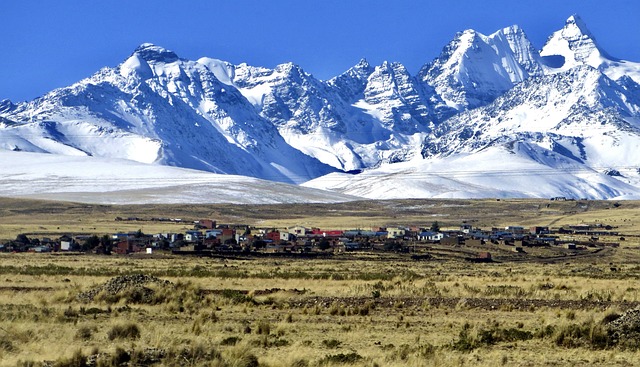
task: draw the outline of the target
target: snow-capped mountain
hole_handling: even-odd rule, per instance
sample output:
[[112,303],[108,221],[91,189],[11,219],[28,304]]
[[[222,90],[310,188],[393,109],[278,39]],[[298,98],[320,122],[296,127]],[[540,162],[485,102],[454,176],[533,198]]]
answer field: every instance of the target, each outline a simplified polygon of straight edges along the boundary
[[512,25],[487,36],[471,29],[458,33],[437,58],[425,64],[415,76],[397,61],[371,65],[364,59],[340,75],[323,82],[291,62],[270,69],[208,58],[191,61],[154,44],[143,44],[117,67],[107,68],[67,88],[58,89],[30,102],[0,101],[0,148],[7,150],[123,159],[294,183],[309,181],[306,186],[335,190],[352,195],[375,198],[396,197],[456,197],[563,196],[597,198],[640,197],[640,64],[616,59],[603,50],[578,16],[571,16],[560,30],[553,33],[539,53],[519,26]]
[[539,56],[522,30],[517,26],[511,26],[498,31],[490,36],[486,36],[473,30],[467,30],[457,34],[453,40],[445,47],[439,57],[431,63],[424,66],[419,74],[420,80],[433,87],[439,96],[451,107],[457,110],[463,110],[488,104],[518,83],[530,77],[543,74]]
[[243,64],[236,66],[216,59],[202,59],[198,61],[214,70],[219,80],[237,89],[250,101],[263,117],[276,126],[284,139],[292,146],[324,163],[341,170],[358,170],[374,166],[398,156],[402,157],[416,152],[414,143],[419,142],[434,125],[440,112],[428,98],[438,99],[432,94],[427,97],[423,89],[401,64],[385,62],[380,66],[372,67],[364,60],[337,77],[325,82],[318,80],[293,63],[280,65],[273,69],[254,67]]
[[[621,73],[619,65],[635,65],[627,62],[616,61],[598,46],[579,18],[570,17],[564,29],[580,30],[580,42],[572,43],[571,53],[564,52],[571,65],[551,65],[547,56],[542,64],[536,53],[531,53],[530,74],[519,81],[511,79],[515,84],[489,104],[461,112],[438,125],[423,142],[422,159],[387,165],[355,176],[334,173],[308,182],[303,185],[373,198],[384,197],[538,197],[564,196],[578,198],[640,198],[640,85],[633,80],[633,72],[612,80]],[[468,76],[474,77],[475,86],[481,85],[478,76],[488,74],[469,73],[469,63],[479,63],[492,53],[486,46],[504,30],[489,37],[483,37],[472,31],[459,34],[438,59],[422,72],[434,72],[436,67],[456,58],[457,51],[473,49],[484,56],[478,59],[466,54],[450,64],[464,63],[466,67],[445,77],[440,73],[430,80],[427,73],[425,79],[446,90],[455,91],[462,101],[468,101],[469,94],[461,80]],[[553,44],[559,35],[567,36],[570,32],[557,31],[550,39],[546,47]],[[502,80],[507,85],[506,79],[487,77],[488,81]],[[526,64],[520,56],[518,65]],[[500,75],[499,67],[492,70]],[[492,98],[493,93],[481,94]]]
[[8,119],[19,123],[14,125],[4,124],[0,130],[2,137],[0,143],[4,149],[72,155],[86,155],[129,159],[140,162],[165,164],[222,173],[246,175],[280,181],[297,183],[333,171],[330,167],[298,151],[285,142],[274,125],[260,116],[253,106],[239,91],[220,82],[206,66],[197,62],[180,59],[175,53],[150,44],[143,44],[117,68],[104,68],[92,76],[69,87],[53,91],[33,101],[8,108],[4,115]]
[[[507,145],[515,141],[530,140],[546,148],[563,154],[581,163],[591,162],[596,165],[620,166],[632,162],[640,162],[640,150],[628,152],[614,152],[617,148],[628,150],[630,141],[620,144],[621,139],[633,139],[640,143],[640,100],[596,69],[583,65],[555,74],[529,79],[519,84],[487,106],[459,114],[443,123],[424,142],[423,157],[444,156],[481,150],[492,145]],[[606,160],[606,153],[612,153]]]
[[590,32],[585,23],[579,16],[573,15],[567,19],[564,27],[551,35],[540,52],[548,72],[561,72],[580,65],[589,65],[602,71],[613,80],[626,76],[632,78],[636,83],[640,83],[640,63],[621,60],[610,56],[597,42],[595,36]]

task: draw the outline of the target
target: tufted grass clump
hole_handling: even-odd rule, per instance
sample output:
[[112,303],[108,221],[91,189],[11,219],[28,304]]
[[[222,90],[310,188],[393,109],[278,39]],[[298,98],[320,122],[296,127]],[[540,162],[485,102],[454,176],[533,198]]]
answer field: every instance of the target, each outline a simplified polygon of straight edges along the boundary
[[136,339],[140,338],[140,328],[134,323],[128,323],[115,325],[109,330],[107,336],[109,340],[122,339]]

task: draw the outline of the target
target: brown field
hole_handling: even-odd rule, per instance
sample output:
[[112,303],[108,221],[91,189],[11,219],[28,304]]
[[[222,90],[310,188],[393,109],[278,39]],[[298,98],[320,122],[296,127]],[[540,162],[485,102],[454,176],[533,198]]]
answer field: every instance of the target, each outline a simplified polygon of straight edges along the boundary
[[301,225],[330,229],[368,228],[372,226],[417,225],[427,227],[436,220],[446,227],[457,227],[464,220],[476,226],[487,228],[509,225],[536,225],[559,226],[565,224],[594,223],[602,222],[619,227],[619,231],[640,236],[640,201],[622,201],[617,208],[612,201],[578,201],[556,202],[538,199],[482,200],[413,200],[367,201],[332,204],[242,205],[221,204],[213,205],[143,205],[115,206],[0,198],[0,240],[14,239],[19,233],[50,234],[81,233],[108,233],[141,229],[146,233],[178,231],[192,228],[189,223],[179,224],[146,221],[142,222],[115,222],[116,217],[137,217],[149,219],[153,217],[181,218],[186,221],[209,218],[216,219],[220,223],[253,225],[263,227],[277,227]]
[[[465,219],[480,227],[512,225],[553,225],[600,222],[616,226],[627,238],[620,247],[572,254],[558,250],[530,250],[526,257],[518,257],[495,244],[490,249],[498,261],[479,265],[463,261],[464,253],[475,249],[432,247],[433,259],[416,261],[403,254],[349,253],[322,260],[253,257],[226,259],[183,257],[168,254],[121,256],[38,254],[0,254],[0,366],[335,366],[635,366],[640,359],[640,318],[624,334],[616,334],[609,321],[640,305],[640,260],[638,202],[584,202],[551,202],[544,200],[413,200],[320,205],[244,206],[218,205],[196,206],[141,206],[119,207],[0,199],[0,238],[13,238],[19,233],[111,232],[142,229],[146,232],[180,230],[186,224],[176,224],[173,230],[165,223],[113,221],[115,217],[176,217],[186,219],[213,218],[221,222],[271,226],[303,225],[336,228],[365,227],[373,225],[428,225],[435,220],[452,228]],[[119,281],[108,287],[100,287],[113,279]],[[145,282],[157,278],[171,283]],[[139,274],[150,277],[119,278]]]

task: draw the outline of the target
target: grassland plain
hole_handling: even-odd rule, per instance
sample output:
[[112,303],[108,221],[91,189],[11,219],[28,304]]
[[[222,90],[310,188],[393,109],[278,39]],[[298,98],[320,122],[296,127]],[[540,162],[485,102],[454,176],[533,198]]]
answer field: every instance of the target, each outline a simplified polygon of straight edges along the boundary
[[[107,233],[142,230],[147,233],[179,231],[192,228],[189,221],[207,218],[216,219],[219,223],[242,224],[266,227],[280,227],[298,225],[328,229],[367,228],[373,226],[428,226],[436,220],[446,227],[457,227],[463,221],[482,227],[513,225],[542,225],[557,226],[569,224],[605,222],[618,227],[621,233],[640,235],[640,201],[623,201],[618,203],[609,201],[553,201],[537,199],[483,200],[408,200],[366,201],[330,204],[233,205],[229,204],[187,205],[139,205],[117,206],[0,198],[0,240],[14,239],[19,233],[50,234],[81,233]],[[114,221],[116,217],[136,217],[147,219],[158,217],[183,219],[186,223],[178,223],[143,221]]]
[[[350,257],[318,261],[294,259],[218,259],[163,256],[133,258],[114,256],[30,254],[4,254],[0,256],[0,366],[168,365],[219,366],[462,366],[506,366],[569,365],[606,366],[635,365],[640,357],[635,339],[630,343],[614,343],[607,338],[604,322],[640,304],[640,257],[635,248],[620,248],[596,261],[579,258],[557,264],[521,263],[471,264],[454,260],[413,261],[400,255]],[[171,283],[147,281],[145,279],[162,279]]]
[[[626,311],[640,306],[640,248],[637,236],[638,204],[634,202],[552,202],[538,200],[428,201],[367,202],[335,205],[241,206],[192,206],[118,207],[8,200],[0,203],[0,225],[4,238],[23,232],[71,231],[75,228],[89,228],[97,233],[113,232],[115,216],[168,216],[188,219],[211,218],[225,222],[272,226],[303,224],[341,228],[359,225],[429,224],[435,219],[451,227],[466,219],[479,226],[528,225],[556,225],[598,221],[618,226],[620,232],[631,235],[619,247],[582,256],[539,253],[517,261],[495,246],[498,262],[472,265],[440,248],[434,248],[432,260],[416,261],[402,254],[347,254],[323,260],[264,258],[211,259],[163,254],[148,256],[110,256],[43,254],[0,254],[0,366],[296,366],[581,366],[634,366],[640,361],[639,340],[632,335],[612,335],[608,325]],[[141,222],[132,222],[131,229],[139,229]]]

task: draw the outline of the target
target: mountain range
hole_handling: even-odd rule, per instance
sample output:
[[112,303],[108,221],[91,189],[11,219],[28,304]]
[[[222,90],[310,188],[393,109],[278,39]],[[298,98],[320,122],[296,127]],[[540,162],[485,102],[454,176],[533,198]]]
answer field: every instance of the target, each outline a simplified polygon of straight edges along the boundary
[[174,52],[152,44],[142,44],[117,67],[105,67],[88,78],[27,102],[0,101],[0,150],[133,161],[161,166],[173,166],[221,174],[238,175],[340,192],[351,197],[382,198],[428,197],[541,197],[560,196],[597,199],[640,198],[640,63],[617,59],[603,50],[580,17],[574,15],[537,50],[520,27],[513,25],[486,36],[471,29],[456,34],[435,59],[425,64],[414,76],[400,63],[388,61],[374,67],[364,59],[341,75],[321,81],[291,62],[271,69],[213,59],[185,60]]

